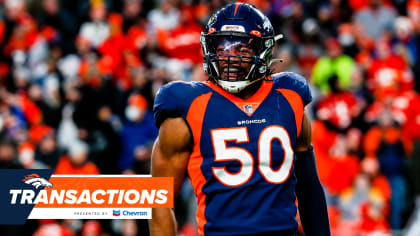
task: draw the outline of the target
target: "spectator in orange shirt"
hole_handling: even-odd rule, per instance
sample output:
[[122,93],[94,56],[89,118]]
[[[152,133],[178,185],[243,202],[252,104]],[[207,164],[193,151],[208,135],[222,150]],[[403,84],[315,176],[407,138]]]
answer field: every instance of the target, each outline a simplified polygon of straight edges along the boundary
[[350,187],[353,183],[354,179],[359,172],[359,163],[357,157],[349,155],[346,142],[346,138],[342,136],[337,136],[334,146],[329,150],[329,157],[331,168],[329,175],[325,184],[327,189],[331,195],[336,196],[340,194],[344,190]]
[[392,50],[390,41],[385,37],[377,41],[376,46],[376,57],[368,69],[367,74],[368,75],[367,82],[368,89],[373,93],[376,99],[382,101],[389,96],[394,94],[399,91],[404,90],[411,90],[414,86],[414,79],[411,71],[407,64],[403,58],[393,53]]
[[203,60],[202,59],[203,57],[201,51],[200,39],[200,35],[203,30],[201,26],[197,22],[195,18],[193,8],[190,6],[186,5],[180,8],[181,13],[180,24],[176,27],[170,31],[166,31],[163,29],[157,29],[157,36],[159,45],[167,55],[168,57],[194,64],[201,64]]
[[329,130],[323,122],[319,120],[315,120],[312,125],[313,129],[313,142],[314,150],[316,154],[316,160],[318,173],[320,180],[323,185],[326,185],[328,178],[329,174],[331,171],[332,167],[329,160],[328,151],[334,144],[335,140],[338,135],[336,132]]
[[338,77],[335,74],[328,79],[328,83],[331,90],[331,93],[322,98],[317,105],[317,117],[323,121],[334,129],[342,130],[346,130],[351,125],[353,120],[360,114],[362,108],[360,104],[355,95],[351,92],[343,90],[340,86]]
[[113,13],[108,16],[108,23],[110,31],[109,37],[102,42],[98,47],[97,50],[101,53],[102,57],[102,61],[107,61],[108,69],[107,74],[112,74],[120,65],[122,61],[122,54],[126,47],[125,37],[122,30],[123,24],[123,20],[120,14]]
[[382,175],[379,170],[379,165],[378,160],[374,157],[367,157],[369,156],[365,157],[361,163],[361,172],[367,175],[370,179],[373,187],[376,187],[382,194],[384,198],[388,203],[391,197],[391,188],[389,183],[385,176]]
[[88,147],[85,143],[77,142],[70,145],[69,154],[68,156],[62,156],[60,159],[54,174],[101,174],[96,166],[96,165],[88,160]]
[[342,233],[338,235],[349,235],[350,232],[355,233],[353,235],[367,235],[370,233],[379,232],[389,232],[389,225],[387,221],[385,212],[386,208],[386,201],[381,191],[372,185],[368,175],[364,174],[361,174],[356,177],[352,187],[344,191],[340,196],[339,206],[341,211],[341,220],[338,231]]
[[381,199],[375,199],[371,197],[369,201],[361,205],[361,212],[362,218],[360,224],[360,231],[361,235],[391,235],[390,226],[385,217],[383,213],[383,203]]

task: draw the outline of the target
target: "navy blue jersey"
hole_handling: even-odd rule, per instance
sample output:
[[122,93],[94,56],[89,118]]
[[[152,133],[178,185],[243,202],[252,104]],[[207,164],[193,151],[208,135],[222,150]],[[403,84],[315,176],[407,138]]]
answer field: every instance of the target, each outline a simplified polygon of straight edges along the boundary
[[250,99],[243,100],[225,91],[212,82],[173,82],[162,87],[156,98],[154,108],[155,121],[158,127],[167,117],[183,117],[190,130],[194,145],[188,163],[188,173],[194,187],[198,203],[197,218],[200,235],[248,235],[271,232],[293,231],[297,229],[295,194],[296,179],[293,168],[295,160],[294,148],[302,126],[304,106],[312,100],[309,87],[305,79],[295,73],[279,73],[265,79],[258,91]]

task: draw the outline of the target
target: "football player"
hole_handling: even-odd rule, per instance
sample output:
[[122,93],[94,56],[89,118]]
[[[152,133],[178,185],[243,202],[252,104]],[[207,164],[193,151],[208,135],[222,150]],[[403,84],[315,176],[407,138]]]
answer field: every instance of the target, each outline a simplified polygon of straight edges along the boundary
[[[162,87],[157,95],[154,106],[155,123],[159,128],[159,137],[155,143],[152,158],[152,175],[174,177],[175,196],[180,192],[185,174],[191,179],[197,197],[198,207],[197,213],[198,231],[201,236],[210,235],[297,235],[298,222],[296,218],[297,208],[295,201],[297,196],[301,221],[306,235],[330,235],[327,211],[324,193],[317,174],[311,142],[311,130],[309,121],[304,114],[304,108],[312,99],[309,87],[305,79],[299,75],[291,73],[270,74],[269,65],[271,61],[272,49],[279,36],[275,36],[273,28],[267,17],[252,5],[240,3],[229,4],[211,17],[201,37],[201,42],[204,55],[204,69],[209,78],[208,82],[172,82]],[[172,209],[153,209],[150,230],[152,235],[176,235],[176,223]]]

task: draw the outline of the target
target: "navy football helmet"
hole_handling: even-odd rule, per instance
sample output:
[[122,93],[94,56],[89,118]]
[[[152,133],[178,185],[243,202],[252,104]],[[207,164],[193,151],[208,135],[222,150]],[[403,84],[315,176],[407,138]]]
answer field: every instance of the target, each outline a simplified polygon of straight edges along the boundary
[[240,3],[234,3],[228,5],[215,13],[210,18],[204,32],[202,32],[200,41],[202,46],[204,57],[203,67],[210,80],[212,80],[225,90],[232,93],[236,93],[253,83],[268,76],[269,72],[269,66],[275,41],[274,30],[268,18],[259,10],[250,4]]

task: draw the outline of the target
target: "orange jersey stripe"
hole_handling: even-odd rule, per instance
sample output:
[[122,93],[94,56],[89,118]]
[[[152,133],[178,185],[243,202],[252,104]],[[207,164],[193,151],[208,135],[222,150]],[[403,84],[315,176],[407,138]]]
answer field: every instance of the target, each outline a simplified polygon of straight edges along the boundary
[[294,112],[296,122],[297,132],[297,137],[299,137],[301,130],[304,111],[304,110],[302,98],[294,91],[289,89],[275,89],[278,91],[282,93],[282,94],[287,100],[292,108]]
[[201,171],[201,165],[203,161],[203,157],[201,156],[200,143],[201,136],[202,126],[207,105],[212,94],[212,92],[209,92],[198,97],[193,101],[188,111],[186,119],[193,133],[194,145],[193,151],[190,156],[188,164],[188,173],[190,177],[197,197],[198,207],[197,212],[197,216],[198,230],[200,235],[204,236],[204,226],[207,221],[205,217],[205,210],[206,206],[205,201],[205,194],[202,193],[202,188],[206,181],[202,172]]

